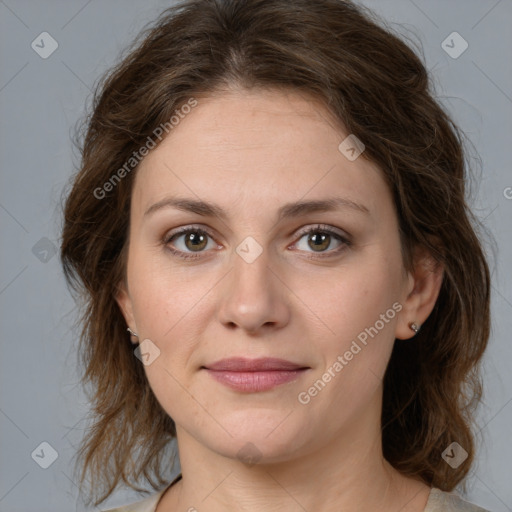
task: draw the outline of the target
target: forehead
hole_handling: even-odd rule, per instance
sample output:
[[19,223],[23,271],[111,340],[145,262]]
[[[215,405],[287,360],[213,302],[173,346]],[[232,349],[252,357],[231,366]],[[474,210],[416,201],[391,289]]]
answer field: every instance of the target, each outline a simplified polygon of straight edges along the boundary
[[386,190],[380,170],[363,156],[351,162],[339,149],[340,143],[349,135],[343,125],[317,99],[288,91],[235,91],[197,99],[198,103],[142,162],[137,170],[133,198],[144,211],[153,203],[161,200],[170,193],[190,196],[233,204],[249,200],[282,203],[303,198],[314,199],[341,192],[348,198],[365,200],[370,210]]

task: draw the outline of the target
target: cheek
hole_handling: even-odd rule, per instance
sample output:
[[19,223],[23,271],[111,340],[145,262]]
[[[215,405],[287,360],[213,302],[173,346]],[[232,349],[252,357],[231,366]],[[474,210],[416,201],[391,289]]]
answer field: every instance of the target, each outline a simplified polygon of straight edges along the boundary
[[201,299],[215,283],[214,276],[204,272],[196,278],[193,274],[199,270],[192,268],[181,269],[171,264],[170,258],[166,257],[162,248],[151,250],[135,250],[128,267],[128,275],[135,316],[142,332],[148,337],[152,336],[163,343],[175,332],[179,331],[187,325],[187,317],[197,315],[197,308],[201,306]]
[[359,396],[364,402],[364,396],[374,391],[383,377],[393,346],[396,320],[401,307],[397,300],[399,296],[401,270],[400,261],[389,258],[376,251],[372,257],[361,257],[358,261],[339,269],[329,280],[329,285],[321,292],[316,288],[309,288],[317,291],[309,292],[312,306],[329,330],[323,327],[321,335],[317,332],[318,351],[322,355],[326,381],[333,373],[337,376],[331,379],[332,392],[355,397]]
[[[372,257],[361,257],[355,256],[350,263],[339,268],[335,271],[330,270],[325,275],[323,280],[320,275],[305,279],[303,275],[297,276],[294,287],[307,305],[323,321],[324,329],[330,334],[329,339],[340,339],[349,340],[354,338],[366,328],[373,326],[392,306],[399,296],[401,268],[398,262],[376,254]],[[382,331],[388,331],[396,316],[396,311],[392,310],[386,317],[385,327],[378,325]]]
[[317,352],[322,355],[322,364],[302,390],[302,402],[310,400],[305,410],[313,417],[323,417],[327,407],[333,417],[332,428],[344,424],[364,410],[375,397],[381,385],[394,342],[394,329],[397,313],[401,306],[393,299],[397,296],[393,290],[389,279],[381,272],[356,274],[332,287],[329,296],[329,307],[324,310],[322,318],[334,333],[317,337]]
[[[200,300],[206,291],[204,281],[187,278],[186,273],[173,271],[163,262],[155,262],[156,257],[141,253],[133,257],[129,271],[129,280],[134,312],[138,328],[144,339],[149,339],[159,350],[158,355],[150,364],[143,367],[150,386],[156,398],[168,415],[179,423],[183,421],[201,417],[201,412],[189,393],[183,391],[191,386],[190,377],[194,362],[193,355],[200,342],[196,333],[202,331],[199,324],[205,313],[204,308],[207,303]],[[187,411],[185,417],[181,416]]]
[[[143,340],[149,339],[156,347],[148,345],[158,355],[151,364],[143,367],[158,400],[168,400],[167,396],[172,397],[172,405],[177,400],[185,399],[181,385],[188,386],[187,376],[193,362],[193,355],[200,341],[196,333],[203,331],[200,324],[205,315],[206,300],[201,301],[207,290],[204,280],[187,279],[186,273],[173,271],[163,262],[154,262],[157,258],[141,251],[139,254],[134,253],[128,267],[128,277],[134,315],[138,331]],[[162,404],[170,414],[167,405]]]

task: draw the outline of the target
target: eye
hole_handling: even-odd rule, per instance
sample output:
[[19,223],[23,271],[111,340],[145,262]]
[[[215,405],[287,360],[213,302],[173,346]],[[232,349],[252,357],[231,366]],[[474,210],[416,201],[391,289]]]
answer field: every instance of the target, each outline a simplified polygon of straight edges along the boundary
[[[322,225],[318,225],[309,228],[298,233],[300,239],[291,246],[305,252],[309,252],[311,257],[315,258],[328,257],[339,253],[352,244],[348,237],[327,226]],[[204,252],[210,249],[220,248],[209,232],[199,227],[187,226],[176,230],[166,235],[162,241],[166,248],[174,255],[183,259],[189,259],[200,258]]]
[[170,233],[163,240],[164,245],[174,254],[185,259],[190,258],[195,258],[200,257],[200,254],[193,254],[203,252],[207,249],[218,247],[216,243],[212,239],[211,235],[203,229],[192,227],[186,227]]
[[[350,242],[348,238],[342,234],[326,226],[319,225],[317,226],[311,227],[304,231],[300,232],[301,238],[294,245],[297,249],[307,252],[312,252],[308,249],[311,249],[313,253],[320,253],[318,257],[323,257],[323,252],[327,256],[341,252],[346,246],[350,246]],[[326,250],[330,248],[332,250]]]

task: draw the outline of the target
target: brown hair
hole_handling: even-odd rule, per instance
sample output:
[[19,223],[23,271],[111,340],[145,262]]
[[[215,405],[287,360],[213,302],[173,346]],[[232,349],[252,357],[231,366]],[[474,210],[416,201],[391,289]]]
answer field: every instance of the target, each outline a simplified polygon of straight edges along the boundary
[[[93,423],[80,447],[81,487],[89,470],[92,477],[92,489],[100,495],[97,505],[109,496],[121,480],[134,489],[142,473],[156,490],[169,482],[161,466],[164,450],[176,434],[174,422],[157,402],[127,335],[125,321],[115,300],[118,284],[124,279],[131,191],[135,170],[128,169],[112,186],[103,186],[154,135],[154,131],[190,100],[234,85],[245,88],[286,88],[317,97],[366,147],[363,156],[378,164],[387,180],[397,209],[405,268],[411,269],[413,247],[424,247],[444,266],[444,277],[437,303],[418,335],[411,342],[396,341],[384,381],[382,428],[384,456],[397,470],[447,491],[464,479],[473,461],[472,413],[482,393],[477,366],[489,338],[489,268],[476,232],[478,225],[465,200],[466,160],[462,134],[435,100],[426,69],[412,49],[361,7],[339,0],[190,0],[167,10],[141,36],[132,49],[96,88],[91,116],[86,121],[81,164],[66,201],[61,256],[66,278],[83,303],[80,352],[85,372],[81,381],[92,386]],[[441,458],[443,450],[455,440],[470,454],[455,470]]]

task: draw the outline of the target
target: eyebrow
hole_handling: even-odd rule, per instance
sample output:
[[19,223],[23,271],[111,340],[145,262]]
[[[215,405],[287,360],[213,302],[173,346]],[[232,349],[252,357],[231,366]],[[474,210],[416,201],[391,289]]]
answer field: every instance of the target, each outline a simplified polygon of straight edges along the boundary
[[[299,201],[286,204],[279,208],[277,215],[278,221],[288,218],[298,217],[312,213],[316,213],[333,211],[343,208],[348,208],[361,213],[370,214],[369,209],[364,205],[342,197],[335,197],[319,200]],[[150,206],[144,213],[144,217],[150,216],[158,211],[168,208],[174,208],[182,211],[194,213],[201,216],[210,217],[217,217],[226,221],[228,217],[226,211],[219,206],[211,202],[181,197],[167,197]]]

